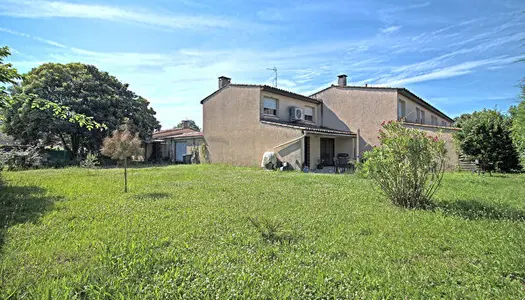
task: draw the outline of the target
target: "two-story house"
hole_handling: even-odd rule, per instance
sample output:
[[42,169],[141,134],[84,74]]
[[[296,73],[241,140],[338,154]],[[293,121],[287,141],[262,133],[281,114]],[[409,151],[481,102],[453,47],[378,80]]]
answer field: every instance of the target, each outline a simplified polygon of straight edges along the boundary
[[383,121],[397,120],[402,122],[406,126],[424,131],[431,136],[438,135],[446,141],[448,153],[448,168],[453,170],[458,164],[458,154],[453,139],[453,133],[459,129],[453,126],[454,120],[424,100],[405,88],[358,86],[347,86],[347,75],[338,75],[338,85],[332,85],[310,96],[312,98],[322,101],[324,116],[322,124],[331,128],[355,131],[360,133],[358,144],[359,151],[358,156],[362,157],[363,153],[380,144],[377,136]]
[[362,86],[346,86],[346,75],[339,75],[337,85],[332,85],[311,96],[306,96],[265,85],[232,84],[230,78],[219,76],[219,89],[201,101],[203,108],[203,130],[205,142],[208,146],[209,158],[212,163],[225,163],[252,166],[259,165],[264,152],[270,151],[278,153],[280,159],[289,163],[296,169],[306,165],[314,170],[320,161],[325,165],[334,165],[334,158],[340,155],[347,155],[351,159],[359,160],[363,153],[379,143],[377,137],[382,121],[400,120],[407,126],[427,131],[429,135],[439,134],[446,139],[449,150],[449,164],[451,168],[457,165],[457,154],[452,141],[452,133],[456,130],[451,127],[453,120],[405,88],[386,88]]
[[268,151],[276,152],[282,160],[291,164],[295,169],[299,169],[306,165],[313,167],[323,158],[325,165],[333,165],[333,158],[339,153],[346,153],[353,159],[356,155],[356,134],[345,128],[334,129],[326,126],[322,126],[323,114],[321,101],[313,98],[265,85],[230,84],[230,78],[219,77],[219,89],[201,101],[203,105],[203,133],[208,146],[209,158],[211,162],[253,166],[260,164],[263,154]]

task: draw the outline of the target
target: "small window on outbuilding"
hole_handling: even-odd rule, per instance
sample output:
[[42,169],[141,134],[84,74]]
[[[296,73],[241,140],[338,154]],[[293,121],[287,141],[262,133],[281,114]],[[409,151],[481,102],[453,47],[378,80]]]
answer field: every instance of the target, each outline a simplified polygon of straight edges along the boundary
[[264,98],[263,101],[263,109],[264,115],[278,116],[277,115],[277,99],[269,98]]
[[313,107],[305,106],[304,113],[304,117],[306,121],[314,122],[314,109]]

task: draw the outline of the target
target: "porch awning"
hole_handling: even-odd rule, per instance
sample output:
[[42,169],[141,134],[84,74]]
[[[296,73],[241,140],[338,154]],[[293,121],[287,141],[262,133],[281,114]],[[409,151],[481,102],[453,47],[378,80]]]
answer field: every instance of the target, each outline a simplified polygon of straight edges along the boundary
[[277,121],[273,121],[261,120],[261,123],[266,124],[284,127],[303,130],[304,133],[309,134],[319,134],[339,136],[343,136],[356,137],[356,134],[350,131],[344,131],[327,128],[328,127],[315,126],[302,123],[296,123]]

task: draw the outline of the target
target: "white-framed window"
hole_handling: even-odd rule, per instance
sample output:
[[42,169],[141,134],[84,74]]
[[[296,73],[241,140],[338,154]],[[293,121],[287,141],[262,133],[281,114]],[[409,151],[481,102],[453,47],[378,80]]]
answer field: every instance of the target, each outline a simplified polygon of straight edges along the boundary
[[421,112],[419,108],[416,108],[416,123],[419,123],[421,119]]
[[398,100],[398,119],[401,119],[405,117],[406,115],[406,105],[405,101],[401,100]]
[[263,111],[264,115],[277,116],[278,99],[268,98],[264,98],[263,101]]
[[421,110],[420,113],[421,113],[421,117],[420,122],[421,124],[425,124],[426,123],[425,118],[425,111]]
[[315,122],[314,121],[314,108],[309,106],[305,106],[304,111],[304,115],[305,121]]
[[436,126],[438,125],[438,121],[437,117],[432,115],[431,118],[431,124]]

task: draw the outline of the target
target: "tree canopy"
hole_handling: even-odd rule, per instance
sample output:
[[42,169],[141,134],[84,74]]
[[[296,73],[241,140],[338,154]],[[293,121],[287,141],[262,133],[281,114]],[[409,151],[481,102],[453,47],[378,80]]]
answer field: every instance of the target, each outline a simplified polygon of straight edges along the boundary
[[5,58],[7,58],[10,54],[9,48],[4,46],[0,48],[0,85],[0,101],[0,109],[4,109],[9,104],[8,97],[6,90],[5,84],[15,84],[17,79],[21,78],[16,69],[9,63],[4,63]]
[[511,130],[512,122],[511,118],[495,110],[484,110],[470,114],[469,116],[463,115],[457,121],[456,125],[462,129],[455,136],[462,152],[472,158],[478,159],[482,169],[489,171],[498,171],[507,172],[519,169],[518,155],[511,139]]
[[[155,117],[155,111],[150,107],[147,100],[128,89],[128,86],[106,72],[99,71],[95,66],[78,63],[61,64],[53,63],[47,63],[36,68],[24,75],[21,83],[12,90],[12,106],[4,110],[5,124],[5,132],[26,144],[34,144],[51,145],[62,144],[73,158],[86,152],[99,152],[103,139],[122,124],[128,121],[131,130],[142,138],[148,138],[155,129],[160,129],[159,123]],[[100,130],[92,130],[78,122],[71,122],[70,118],[78,118],[78,116],[87,116],[97,124],[105,124]],[[62,113],[66,118],[57,118],[53,116],[58,113]],[[44,109],[31,109],[37,107]]]
[[521,166],[525,168],[525,78],[521,86],[521,96],[520,94],[521,102],[517,106],[511,107],[509,111],[512,117],[512,138],[519,155]]
[[174,129],[181,128],[185,127],[184,126],[184,122],[188,122],[189,129],[190,128],[194,130],[199,131],[200,131],[200,129],[198,125],[196,124],[194,120],[182,120],[178,125],[174,127]]

